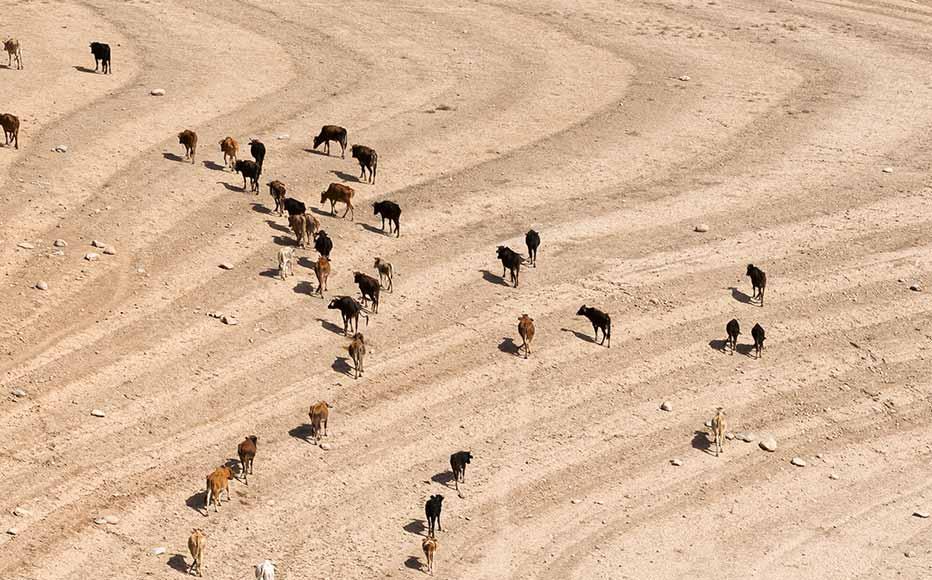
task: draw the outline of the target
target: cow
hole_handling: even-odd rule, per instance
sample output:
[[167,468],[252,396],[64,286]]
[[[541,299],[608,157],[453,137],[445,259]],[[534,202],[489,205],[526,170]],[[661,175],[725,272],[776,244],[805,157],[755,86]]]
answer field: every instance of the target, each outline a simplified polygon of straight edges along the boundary
[[422,539],[422,548],[425,555],[427,570],[430,575],[433,575],[433,570],[435,554],[439,543],[435,537],[432,536]]
[[289,215],[289,216],[306,214],[307,210],[306,205],[299,200],[292,198],[284,198],[282,202],[282,207]]
[[465,477],[466,465],[470,463],[473,456],[470,451],[460,451],[455,453],[451,454],[450,459],[451,468],[454,478],[456,489],[458,492],[458,483],[461,482],[465,483]]
[[3,129],[5,139],[5,143],[8,147],[12,142],[17,150],[18,148],[18,136],[20,125],[20,121],[18,117],[9,113],[0,114],[0,125]]
[[355,379],[358,379],[360,375],[364,373],[364,361],[366,353],[364,334],[357,332],[350,343],[347,348],[349,354],[354,363]]
[[722,451],[723,453],[723,443],[725,438],[726,422],[724,413],[722,407],[718,407],[715,415],[711,421],[712,436],[715,447],[715,455],[717,458]]
[[275,580],[275,567],[273,562],[269,560],[264,560],[255,566],[255,576],[256,580]]
[[213,503],[215,508],[215,512],[219,511],[219,507],[221,504],[221,492],[226,491],[228,501],[230,500],[229,485],[229,481],[234,478],[233,472],[229,467],[221,466],[216,469],[206,477],[206,486],[207,490],[206,495],[205,510]]
[[287,277],[294,276],[293,264],[294,258],[294,248],[280,248],[278,254],[278,262],[279,276],[282,281],[286,280]]
[[326,231],[320,229],[314,236],[314,247],[317,252],[323,256],[329,258],[333,247],[333,243]]
[[234,138],[228,136],[218,143],[224,156],[224,166],[233,169],[237,160],[238,144]]
[[374,268],[378,271],[380,284],[384,289],[383,280],[386,279],[388,280],[387,292],[393,292],[393,283],[394,269],[392,264],[376,256],[374,264]]
[[112,70],[111,63],[111,49],[108,44],[96,42],[92,42],[90,45],[90,50],[95,59],[95,73],[102,62],[103,74],[111,74]]
[[726,325],[727,338],[723,349],[730,347],[732,355],[736,351],[737,339],[740,334],[740,327],[739,322],[735,319],[731,319]]
[[397,203],[385,200],[373,203],[374,215],[380,215],[382,223],[381,228],[384,233],[385,229],[385,223],[387,219],[389,223],[389,236],[392,232],[392,223],[394,225],[396,237],[400,237],[400,224],[399,224],[401,209]]
[[331,270],[330,260],[325,256],[321,255],[313,266],[318,282],[318,287],[316,291],[323,299],[324,293],[327,289],[327,283]]
[[4,41],[4,49],[8,54],[8,68],[12,68],[14,58],[16,62],[16,70],[23,70],[22,59],[22,54],[20,42],[16,38],[11,38]]
[[517,319],[519,320],[518,329],[519,334],[522,339],[522,345],[519,350],[523,349],[525,354],[525,358],[528,358],[530,351],[530,346],[535,334],[535,327],[532,319],[526,313]]
[[259,178],[261,174],[260,168],[254,161],[248,160],[237,160],[234,165],[235,172],[240,173],[243,177],[244,180],[243,191],[247,191],[247,177],[250,183],[250,187],[249,191],[254,191],[258,196],[259,186]]
[[309,416],[311,428],[311,437],[315,438],[315,440],[318,444],[322,435],[327,437],[327,433],[329,414],[329,409],[332,408],[330,404],[324,401],[320,401],[311,405],[309,411]]
[[257,442],[258,438],[254,435],[249,435],[238,446],[237,450],[241,465],[244,482],[248,485],[248,475],[253,473],[253,464],[255,456],[257,452]]
[[[360,179],[368,182],[374,185],[377,169],[378,159],[378,155],[376,151],[369,147],[361,145],[353,145],[351,148],[351,156],[358,160],[361,170]],[[367,169],[369,173],[369,180],[366,179],[366,173]]]
[[540,243],[539,233],[532,229],[526,233],[525,240],[529,255],[529,261],[531,266],[536,267],[537,254]]
[[325,151],[326,155],[330,156],[330,141],[335,141],[339,143],[342,149],[341,158],[345,158],[345,151],[347,144],[347,132],[345,128],[333,125],[326,125],[321,128],[319,135],[314,138],[314,147],[315,151],[321,144],[325,144]]
[[373,304],[372,313],[378,313],[380,298],[380,289],[381,285],[380,281],[366,274],[359,272],[354,272],[354,281],[359,287],[362,298],[362,302],[364,307],[368,306],[368,301],[371,300]]
[[349,335],[350,330],[355,328],[354,332],[358,331],[358,323],[360,314],[366,318],[366,326],[368,326],[368,317],[363,310],[363,306],[358,303],[354,298],[347,296],[341,296],[332,299],[327,309],[338,309],[341,313],[344,325],[344,335]]
[[250,152],[261,173],[266,153],[265,145],[260,141],[256,139],[250,139]]
[[192,164],[195,162],[195,157],[198,138],[196,132],[186,129],[177,134],[179,143],[183,145],[185,150],[185,155],[184,159],[190,159]]
[[352,203],[352,199],[355,193],[352,187],[337,183],[331,183],[326,191],[321,192],[321,205],[325,204],[329,200],[331,204],[331,215],[335,217],[335,206],[338,202],[346,204],[347,208],[342,217],[345,218],[347,213],[351,213],[351,221],[354,221],[354,208]]
[[269,192],[275,202],[275,210],[279,216],[282,216],[285,209],[284,204],[287,192],[285,185],[280,180],[273,180],[267,184],[269,188]]
[[306,213],[302,214],[289,215],[289,225],[296,235],[296,244],[302,248],[306,248],[309,245],[314,233],[319,227],[319,222],[314,216]]
[[766,338],[764,328],[758,323],[751,329],[751,334],[753,338],[756,358],[761,358],[764,346],[764,342]]
[[194,574],[200,577],[202,576],[202,571],[204,551],[206,543],[206,535],[200,528],[194,528],[188,540],[188,548],[193,560],[187,571],[188,574]]
[[751,278],[752,286],[752,299],[759,299],[762,308],[764,305],[764,292],[766,285],[766,274],[761,270],[752,264],[747,264],[746,275]]
[[518,287],[520,268],[524,261],[523,257],[506,246],[498,246],[497,251],[497,257],[501,260],[503,267],[502,279],[505,280],[505,275],[506,271],[510,271],[510,278],[514,287]]
[[430,538],[435,536],[434,530],[436,526],[438,531],[442,531],[441,521],[440,519],[442,508],[443,496],[438,494],[436,495],[432,495],[429,500],[425,503],[425,512],[429,530],[428,534]]
[[594,340],[598,340],[598,335],[600,329],[603,335],[600,345],[603,345],[607,339],[609,349],[611,342],[611,319],[609,315],[596,308],[582,305],[577,312],[577,316],[583,316],[587,318],[593,326],[594,332]]

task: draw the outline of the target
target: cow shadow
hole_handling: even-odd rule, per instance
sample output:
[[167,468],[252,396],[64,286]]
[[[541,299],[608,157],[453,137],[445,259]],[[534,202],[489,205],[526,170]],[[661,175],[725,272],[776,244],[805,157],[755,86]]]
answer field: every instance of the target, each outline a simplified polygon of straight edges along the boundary
[[283,246],[292,246],[297,247],[296,242],[291,237],[281,236],[273,236],[273,241],[276,245]]
[[81,72],[93,74],[99,74],[97,70],[91,69],[87,67],[75,65],[73,68],[78,71]]
[[504,353],[516,355],[516,356],[520,354],[520,347],[515,343],[513,339],[509,337],[504,337],[498,347],[499,350]]
[[315,207],[308,207],[307,209],[312,213],[322,216],[329,217],[338,217],[329,212]]
[[752,298],[737,288],[735,287],[730,287],[729,289],[733,298],[737,301],[744,304],[752,304]]
[[308,281],[300,281],[293,289],[294,293],[299,294],[303,294],[309,296],[316,296],[315,289],[316,291],[316,286]]
[[309,153],[321,156],[329,157],[331,155],[327,155],[327,153],[316,149],[306,148],[302,149],[308,153]]
[[709,439],[707,431],[695,430],[691,443],[691,444],[694,449],[713,455],[715,455],[711,448],[711,443]]
[[222,181],[216,182],[224,186],[228,191],[239,192],[245,192],[246,188],[236,185],[231,184],[227,182]]
[[578,331],[566,328],[559,329],[564,332],[572,333],[575,337],[582,341],[592,343],[597,343],[594,337],[590,335],[579,332]]
[[264,221],[266,221],[270,228],[283,233],[289,234],[293,233],[291,229],[278,223],[275,220],[269,219]]
[[168,566],[173,569],[184,574],[188,575],[188,565],[184,555],[176,553],[169,558],[167,562]]
[[427,534],[423,533],[427,530],[426,523],[423,519],[412,519],[409,523],[403,526],[404,531],[414,535],[423,536]]
[[274,211],[263,204],[258,202],[251,203],[251,207],[255,212],[270,215],[274,213]]
[[738,354],[741,354],[751,358],[755,358],[753,352],[754,354],[754,344],[742,344],[740,343],[736,345],[736,350]]
[[221,171],[225,171],[227,166],[222,165],[210,160],[202,161],[203,166],[210,170]]
[[322,328],[340,336],[344,336],[343,328],[331,322],[321,318],[316,318],[321,324]]
[[417,556],[409,556],[406,560],[404,564],[408,569],[420,571],[424,571],[420,558]]
[[501,286],[510,287],[507,281],[502,277],[486,269],[482,269],[478,271],[481,272],[484,280],[490,283]]
[[348,363],[349,359],[346,357],[337,357],[333,364],[331,365],[333,370],[339,373],[347,376],[352,378],[356,376],[353,371],[353,367]]
[[383,230],[379,227],[373,226],[369,224],[358,222],[358,225],[368,232],[374,233],[382,235],[387,235],[387,232]]
[[363,183],[359,178],[352,174],[350,174],[337,170],[331,170],[330,172],[339,178],[345,181],[355,182],[358,183]]
[[314,444],[312,437],[312,425],[305,423],[289,430],[288,433],[291,437],[302,440],[309,443]]
[[304,256],[297,259],[296,263],[300,266],[311,270],[316,272],[316,261],[308,257]]
[[450,470],[445,470],[445,471],[438,473],[431,477],[431,481],[441,484],[450,489],[454,489],[454,487],[448,484],[454,481],[454,474]]
[[206,491],[202,490],[195,493],[186,499],[186,506],[206,517],[209,515],[206,503]]
[[168,160],[179,162],[188,163],[188,160],[181,156],[174,153],[168,152],[163,152],[163,157]]
[[272,279],[280,280],[280,274],[278,268],[269,268],[259,273],[260,276]]
[[727,343],[727,339],[714,339],[709,342],[709,347],[715,350],[718,350],[724,353],[727,353],[726,347]]

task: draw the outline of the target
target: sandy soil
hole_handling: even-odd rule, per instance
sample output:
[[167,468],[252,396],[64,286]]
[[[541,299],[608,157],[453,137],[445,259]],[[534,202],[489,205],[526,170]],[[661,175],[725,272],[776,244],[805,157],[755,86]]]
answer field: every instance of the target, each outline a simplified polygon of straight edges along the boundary
[[[279,578],[419,578],[424,499],[437,492],[446,495],[436,577],[449,579],[842,578],[927,578],[932,572],[932,520],[911,515],[931,510],[932,297],[908,286],[932,287],[932,198],[928,176],[932,140],[932,3],[901,0],[646,1],[568,0],[410,3],[386,2],[69,0],[17,3],[0,31],[23,41],[25,71],[0,68],[0,107],[22,118],[21,149],[0,148],[0,530],[19,529],[0,538],[0,579],[182,578],[191,527],[207,532],[206,577],[251,579],[253,565],[266,557],[278,562]],[[364,379],[350,378],[339,317],[309,293],[313,252],[300,250],[296,279],[275,280],[276,251],[294,240],[264,187],[259,197],[240,191],[241,177],[223,169],[218,141],[260,136],[268,147],[263,183],[279,178],[314,210],[335,243],[331,294],[353,294],[352,271],[371,271],[375,255],[393,262],[400,276],[366,329],[371,352]],[[247,433],[260,436],[254,479],[232,483],[233,502],[203,515],[204,475],[230,458]],[[348,126],[351,140],[381,152],[377,185],[355,183],[356,163],[310,152],[312,136],[326,122]],[[539,267],[525,270],[518,290],[503,285],[493,249],[501,243],[520,248],[531,226],[543,235]],[[731,430],[778,437],[776,453],[733,440],[718,459],[704,449],[703,423],[724,405]],[[727,319],[741,320],[744,346],[756,321],[769,331],[763,360],[718,351]],[[323,215],[316,196],[331,181],[348,181],[357,191],[356,223]],[[308,405],[322,398],[333,403],[329,452],[304,440]],[[573,315],[584,302],[614,315],[612,349],[592,344],[589,323]],[[403,205],[401,238],[382,236],[369,203],[388,197]],[[539,334],[529,361],[513,355],[517,316],[534,316]],[[459,498],[447,472],[449,454],[464,448],[476,455]],[[760,265],[769,276],[766,308],[748,302],[747,262]],[[111,43],[114,75],[89,74],[91,40]],[[180,163],[176,133],[187,127],[201,135],[197,163]],[[117,253],[86,262],[92,239],[113,246]],[[241,324],[227,327],[207,312],[235,315]]]

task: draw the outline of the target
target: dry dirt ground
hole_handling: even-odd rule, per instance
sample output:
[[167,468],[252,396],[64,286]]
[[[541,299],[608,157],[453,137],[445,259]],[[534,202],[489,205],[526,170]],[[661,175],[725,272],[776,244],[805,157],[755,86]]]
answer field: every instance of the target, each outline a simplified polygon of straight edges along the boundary
[[[0,108],[22,118],[21,149],[0,148],[0,439],[0,531],[19,529],[0,538],[0,579],[182,578],[191,528],[207,532],[206,577],[247,579],[265,557],[278,562],[279,578],[419,578],[424,499],[445,494],[436,576],[449,579],[923,578],[932,573],[932,521],[911,514],[932,507],[930,403],[932,296],[909,285],[932,286],[932,199],[928,174],[932,144],[932,4],[927,1],[592,0],[385,2],[68,0],[9,3],[0,34],[22,40],[25,71],[0,69]],[[334,242],[331,294],[352,294],[352,271],[371,271],[375,255],[396,264],[396,288],[364,330],[371,344],[367,374],[352,380],[336,313],[310,293],[312,251],[300,251],[296,279],[275,280],[276,252],[294,239],[263,185],[275,178],[315,209]],[[232,482],[233,501],[206,517],[202,511],[204,475],[230,458],[247,433],[260,436],[254,479]],[[312,137],[325,122],[348,126],[351,142],[373,145],[381,154],[377,185],[355,183],[356,162],[310,152]],[[241,177],[223,169],[218,141],[259,136],[268,146],[261,196],[241,192]],[[520,248],[530,226],[543,233],[539,268],[525,270],[518,290],[503,285],[494,251],[500,243]],[[776,435],[777,453],[732,440],[718,459],[706,451],[702,424],[724,405],[731,430]],[[332,180],[357,189],[356,222],[323,215],[316,196]],[[308,405],[323,398],[333,404],[328,452],[305,441]],[[585,302],[614,315],[612,349],[591,343],[591,326],[573,314]],[[389,197],[404,207],[400,239],[381,235],[369,202]],[[450,487],[447,456],[460,448],[474,451],[462,499]],[[530,360],[514,356],[517,316],[534,316],[539,334]],[[770,276],[766,308],[748,303],[747,262],[759,264]],[[113,46],[113,75],[88,73],[93,39]],[[180,163],[176,133],[187,127],[201,135],[196,164]],[[734,357],[716,349],[732,316],[743,323],[742,347]],[[763,360],[747,357],[749,328],[758,321],[769,331]],[[117,254],[86,262],[92,239],[114,246]],[[205,315],[212,310],[238,317],[235,327]]]

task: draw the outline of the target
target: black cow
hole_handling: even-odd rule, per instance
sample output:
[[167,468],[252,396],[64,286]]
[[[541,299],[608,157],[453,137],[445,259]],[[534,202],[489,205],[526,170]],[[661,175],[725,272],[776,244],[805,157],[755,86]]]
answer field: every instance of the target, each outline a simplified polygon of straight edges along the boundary
[[736,351],[737,339],[740,334],[740,328],[739,323],[736,319],[732,319],[727,323],[726,328],[727,337],[725,347],[730,347],[732,355]]
[[380,215],[382,222],[382,230],[384,233],[386,218],[389,222],[389,234],[392,233],[392,223],[394,223],[396,237],[400,237],[400,224],[399,224],[401,209],[396,202],[386,200],[373,203],[374,215]]
[[432,495],[429,500],[425,503],[425,513],[428,524],[429,531],[428,536],[433,538],[434,534],[435,525],[438,531],[442,531],[442,528],[440,519],[442,508],[443,496],[438,494],[439,495]]
[[576,314],[587,318],[592,324],[594,331],[594,339],[598,341],[598,334],[601,329],[603,336],[600,345],[608,341],[607,347],[610,348],[611,338],[611,319],[609,315],[596,308],[590,307],[582,305]]
[[259,168],[259,172],[261,173],[266,153],[265,145],[260,140],[254,139],[250,141],[250,152]]
[[753,294],[752,299],[759,299],[762,308],[764,304],[764,292],[766,285],[766,273],[752,264],[748,264],[746,274],[751,279],[752,285],[752,290]]
[[259,165],[253,161],[247,160],[237,160],[234,167],[235,171],[242,174],[244,180],[243,191],[247,191],[246,187],[248,178],[250,183],[250,187],[249,191],[254,191],[258,196],[259,186],[259,178],[261,174],[261,169]]
[[327,309],[336,309],[340,310],[343,320],[344,326],[344,334],[349,336],[351,329],[354,334],[358,331],[358,322],[360,314],[366,318],[366,324],[368,327],[368,317],[363,310],[363,306],[357,302],[354,298],[347,296],[340,296],[332,299]]
[[329,260],[333,245],[332,241],[324,230],[321,230],[314,234],[314,248],[319,254],[328,258]]
[[[369,147],[361,145],[353,145],[351,148],[351,154],[353,158],[357,159],[361,169],[360,179],[368,182],[374,185],[377,169],[378,159],[378,155],[376,151]],[[369,170],[369,180],[366,179],[366,171]]]
[[301,215],[306,213],[306,207],[304,203],[298,200],[291,198],[285,198],[283,202],[283,206],[285,210],[290,216],[297,215]]
[[506,246],[498,246],[497,251],[497,257],[501,260],[503,267],[502,279],[504,280],[506,271],[510,271],[510,278],[514,287],[518,286],[520,267],[525,261],[523,257]]
[[105,74],[111,74],[112,70],[111,65],[111,49],[108,44],[96,42],[92,42],[90,45],[90,50],[95,59],[95,73],[102,64],[102,72]]
[[754,343],[756,358],[760,358],[762,355],[762,351],[764,347],[764,341],[766,337],[764,328],[758,323],[752,328],[751,333]]
[[347,145],[347,130],[342,127],[331,125],[326,125],[321,128],[319,135],[315,137],[313,142],[315,151],[322,143],[326,145],[325,151],[328,156],[330,155],[330,141],[336,141],[340,144],[342,149],[341,158],[345,158],[345,149]]
[[536,267],[537,252],[540,244],[540,238],[538,232],[532,229],[526,233],[525,239],[529,254],[529,261],[531,266]]
[[471,452],[465,451],[460,451],[450,455],[450,463],[452,472],[453,472],[456,489],[458,492],[458,483],[461,481],[465,483],[465,475],[466,465],[470,463],[472,458]]
[[371,300],[373,304],[372,313],[378,313],[379,302],[380,298],[380,284],[379,280],[366,274],[359,272],[354,272],[354,281],[359,287],[362,296],[363,306],[366,306],[368,301]]

